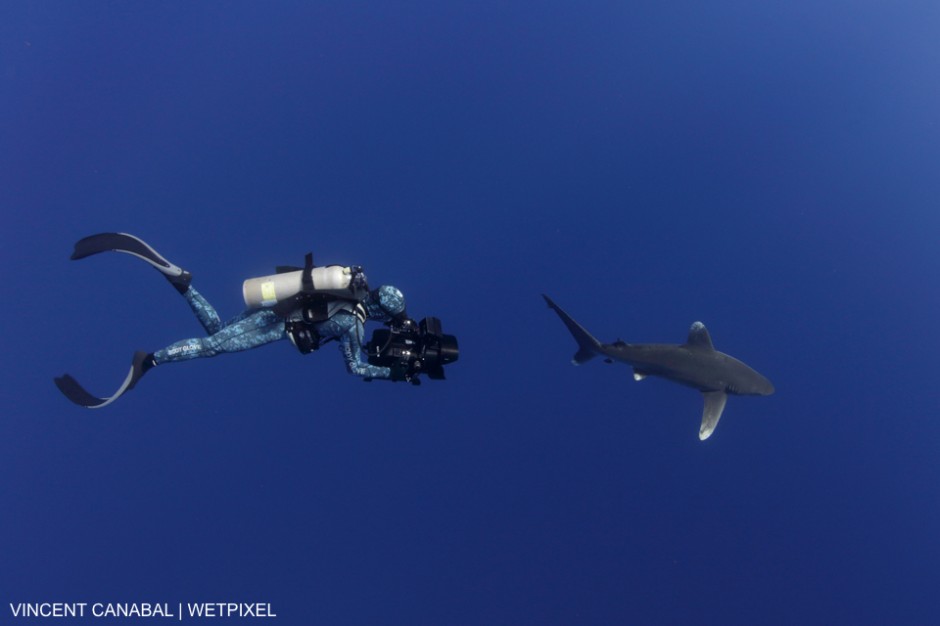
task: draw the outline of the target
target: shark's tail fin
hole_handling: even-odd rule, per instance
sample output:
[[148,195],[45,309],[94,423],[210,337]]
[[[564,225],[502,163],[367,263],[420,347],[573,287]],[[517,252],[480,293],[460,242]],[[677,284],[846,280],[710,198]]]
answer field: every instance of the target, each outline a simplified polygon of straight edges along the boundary
[[572,334],[578,344],[578,350],[573,357],[572,364],[579,365],[598,355],[601,349],[601,344],[586,330],[559,307],[547,296],[542,294],[549,307],[555,311]]

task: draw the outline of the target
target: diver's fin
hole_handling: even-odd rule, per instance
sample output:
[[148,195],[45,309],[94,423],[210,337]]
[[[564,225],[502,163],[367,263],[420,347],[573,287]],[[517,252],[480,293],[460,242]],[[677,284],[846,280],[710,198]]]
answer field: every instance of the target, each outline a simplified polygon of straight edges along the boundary
[[59,390],[71,401],[76,404],[88,408],[101,408],[109,404],[134,387],[147,371],[155,365],[151,354],[139,350],[134,355],[130,370],[121,386],[112,396],[105,398],[99,398],[86,391],[72,376],[68,374],[55,378],[54,381]]
[[76,260],[107,251],[115,251],[130,254],[148,263],[163,274],[167,279],[180,293],[184,293],[188,288],[192,278],[190,273],[171,263],[149,245],[140,239],[132,235],[124,233],[101,233],[80,239],[76,244],[71,259]]
[[710,392],[703,392],[704,402],[704,407],[699,436],[702,441],[706,440],[714,431],[720,419],[727,400],[727,394],[723,391],[714,391]]
[[587,331],[558,306],[546,295],[542,294],[549,307],[555,311],[572,334],[577,342],[579,347],[572,360],[572,364],[579,365],[587,361],[601,353],[601,344]]

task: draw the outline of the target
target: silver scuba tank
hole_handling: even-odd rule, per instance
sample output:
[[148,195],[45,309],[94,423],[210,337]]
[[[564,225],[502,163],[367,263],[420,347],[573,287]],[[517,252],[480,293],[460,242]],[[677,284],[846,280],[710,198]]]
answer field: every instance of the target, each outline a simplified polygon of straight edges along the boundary
[[[249,279],[243,282],[243,297],[247,308],[272,307],[293,297],[302,291],[304,269]],[[366,295],[368,288],[359,268],[332,265],[323,267],[314,267],[309,270],[315,292],[331,295],[345,299],[359,300]]]

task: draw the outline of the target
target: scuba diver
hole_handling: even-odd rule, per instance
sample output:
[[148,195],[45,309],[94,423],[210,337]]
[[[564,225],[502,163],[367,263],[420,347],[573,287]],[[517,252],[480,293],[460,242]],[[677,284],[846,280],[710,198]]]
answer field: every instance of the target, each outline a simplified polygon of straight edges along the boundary
[[[381,379],[419,384],[422,372],[432,379],[444,379],[443,366],[458,359],[457,338],[443,334],[439,319],[429,316],[418,323],[407,316],[403,293],[389,284],[371,291],[361,267],[314,266],[312,254],[306,254],[304,267],[278,266],[275,274],[243,281],[243,295],[247,309],[224,324],[214,308],[191,284],[191,274],[167,260],[141,239],[125,233],[102,233],[79,240],[70,259],[76,260],[107,251],[124,252],[145,261],[161,273],[185,299],[208,336],[182,340],[151,353],[140,351],[135,353],[129,373],[120,388],[110,397],[100,398],[88,393],[69,373],[55,379],[55,384],[70,401],[87,408],[103,408],[134,387],[149,370],[165,364],[247,350],[288,338],[302,354],[308,354],[329,341],[338,341],[348,372],[366,380]],[[367,320],[382,321],[388,328],[377,329],[368,343],[363,344],[364,324]],[[367,353],[367,362],[362,361],[363,348]]]

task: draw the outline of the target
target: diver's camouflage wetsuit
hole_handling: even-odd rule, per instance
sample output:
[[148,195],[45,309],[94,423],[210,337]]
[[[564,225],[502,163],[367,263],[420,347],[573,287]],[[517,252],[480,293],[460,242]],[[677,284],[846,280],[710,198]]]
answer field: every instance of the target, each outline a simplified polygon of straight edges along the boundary
[[[270,309],[246,310],[224,324],[212,305],[191,286],[183,294],[201,324],[208,333],[207,337],[182,340],[153,353],[153,360],[156,365],[246,350],[287,338],[284,318]],[[362,321],[353,313],[341,310],[325,321],[318,323],[314,327],[321,339],[337,338],[349,373],[368,379],[387,379],[391,377],[390,368],[371,365],[362,361],[362,351],[364,328]],[[401,292],[393,288],[382,287],[381,299],[371,294],[362,302],[368,319],[383,322],[391,320],[388,310],[404,310]]]

